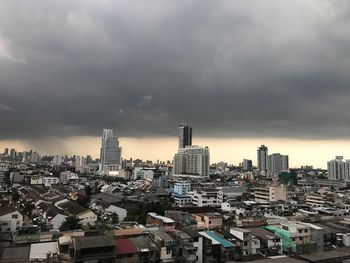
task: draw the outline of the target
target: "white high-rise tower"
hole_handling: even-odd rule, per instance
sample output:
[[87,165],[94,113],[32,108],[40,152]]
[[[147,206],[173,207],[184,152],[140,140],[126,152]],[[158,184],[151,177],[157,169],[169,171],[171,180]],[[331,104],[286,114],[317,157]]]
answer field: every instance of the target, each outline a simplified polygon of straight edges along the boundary
[[102,142],[100,154],[100,171],[106,174],[109,174],[109,172],[116,171],[118,170],[121,163],[121,147],[119,147],[119,144],[118,137],[113,135],[113,130],[109,129],[104,129],[103,132]]

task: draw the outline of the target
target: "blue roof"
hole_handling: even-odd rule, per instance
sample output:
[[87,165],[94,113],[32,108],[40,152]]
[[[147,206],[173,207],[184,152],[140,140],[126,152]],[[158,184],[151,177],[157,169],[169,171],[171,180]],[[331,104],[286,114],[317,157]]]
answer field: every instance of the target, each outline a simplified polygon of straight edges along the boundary
[[192,198],[190,196],[186,195],[182,195],[177,193],[173,193],[172,196],[178,198]]
[[229,241],[223,238],[217,234],[213,231],[206,231],[206,234],[210,236],[210,237],[214,239],[218,242],[225,248],[230,248],[235,247],[235,245]]

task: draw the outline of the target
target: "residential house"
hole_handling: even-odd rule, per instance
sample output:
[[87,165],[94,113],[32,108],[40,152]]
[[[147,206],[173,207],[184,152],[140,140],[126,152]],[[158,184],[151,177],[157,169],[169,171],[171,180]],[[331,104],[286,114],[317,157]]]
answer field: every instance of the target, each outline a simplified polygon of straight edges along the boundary
[[14,232],[20,227],[23,225],[23,217],[21,213],[17,211],[16,207],[10,206],[1,206],[0,209],[0,220],[1,232]]

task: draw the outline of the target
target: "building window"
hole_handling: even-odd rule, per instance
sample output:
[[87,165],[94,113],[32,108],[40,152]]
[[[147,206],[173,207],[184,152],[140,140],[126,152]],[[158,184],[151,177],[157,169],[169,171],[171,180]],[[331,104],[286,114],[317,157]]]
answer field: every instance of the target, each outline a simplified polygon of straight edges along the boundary
[[13,213],[12,218],[17,219],[18,219],[18,214],[14,214]]

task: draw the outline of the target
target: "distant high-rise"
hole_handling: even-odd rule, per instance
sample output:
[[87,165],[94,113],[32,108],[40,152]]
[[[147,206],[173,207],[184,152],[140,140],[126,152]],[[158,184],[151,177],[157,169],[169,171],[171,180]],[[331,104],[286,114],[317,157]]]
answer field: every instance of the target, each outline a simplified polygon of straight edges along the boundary
[[54,155],[53,158],[52,162],[53,166],[61,166],[63,161],[63,156],[61,155]]
[[288,155],[282,155],[279,153],[275,153],[268,156],[267,169],[270,174],[275,177],[276,177],[283,171],[285,171],[289,169],[289,159]]
[[335,156],[337,157],[333,160],[332,160],[327,163],[328,177],[329,180],[336,180],[348,182],[350,181],[350,160],[343,161],[343,156]]
[[263,173],[265,174],[267,170],[267,165],[268,151],[268,147],[264,145],[262,145],[258,148],[257,153],[257,161],[258,169],[259,173]]
[[192,144],[192,127],[191,127],[186,124],[181,124],[179,127],[179,150],[180,148],[184,148],[187,146],[191,146]]
[[103,132],[102,142],[100,154],[100,171],[105,173],[106,174],[113,171],[117,171],[118,170],[120,165],[121,165],[121,149],[119,145],[118,137],[113,135],[113,130],[109,129],[104,129]]
[[10,149],[6,148],[4,150],[4,155],[8,155],[9,154],[9,150]]
[[10,159],[14,160],[15,158],[16,160],[16,151],[13,147],[11,150],[10,148]]
[[252,169],[252,160],[244,159],[242,163],[242,170],[245,171],[251,171]]
[[187,146],[184,148],[180,148],[177,154],[175,154],[174,161],[174,174],[181,174],[196,175],[205,177],[209,177],[209,172],[210,156],[208,147],[192,146]]

